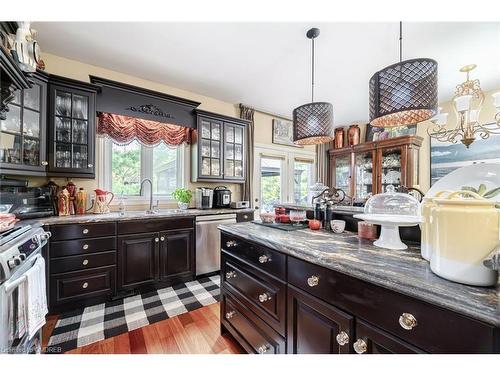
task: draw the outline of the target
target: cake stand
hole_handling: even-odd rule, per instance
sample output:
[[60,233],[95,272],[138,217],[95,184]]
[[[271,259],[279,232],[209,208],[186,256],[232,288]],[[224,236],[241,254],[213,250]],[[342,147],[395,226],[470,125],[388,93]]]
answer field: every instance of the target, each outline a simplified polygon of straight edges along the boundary
[[401,250],[409,248],[400,240],[399,227],[409,227],[419,225],[422,221],[422,217],[418,216],[399,215],[377,214],[358,214],[353,216],[372,224],[381,225],[381,231],[379,239],[374,242],[375,246],[388,249]]

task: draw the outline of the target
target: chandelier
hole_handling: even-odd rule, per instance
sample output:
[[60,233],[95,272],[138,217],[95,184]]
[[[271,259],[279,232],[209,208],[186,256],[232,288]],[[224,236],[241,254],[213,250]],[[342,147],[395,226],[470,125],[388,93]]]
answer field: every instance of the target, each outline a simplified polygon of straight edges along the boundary
[[308,29],[306,36],[312,41],[312,83],[311,102],[298,107],[293,110],[293,140],[295,144],[302,145],[309,145],[326,143],[330,142],[334,139],[333,132],[333,105],[327,102],[314,102],[314,39],[319,36],[320,30],[317,28]]
[[478,79],[470,80],[470,72],[477,67],[474,63],[461,68],[460,72],[466,73],[466,80],[456,86],[455,94],[452,100],[452,106],[457,118],[455,128],[450,129],[446,128],[448,113],[442,113],[440,107],[437,115],[430,121],[435,125],[430,129],[426,129],[429,136],[436,139],[441,142],[455,143],[459,140],[468,148],[475,140],[477,135],[485,140],[492,134],[500,134],[500,92],[493,93],[494,103],[497,110],[495,117],[496,124],[487,125],[479,123],[479,117],[485,98]]
[[372,76],[369,82],[369,104],[370,124],[377,127],[396,127],[418,123],[429,119],[436,114],[437,102],[437,69],[438,65],[436,61],[428,58],[419,58],[403,61],[402,28],[402,22],[400,22],[399,35],[399,49],[400,61],[377,72]]

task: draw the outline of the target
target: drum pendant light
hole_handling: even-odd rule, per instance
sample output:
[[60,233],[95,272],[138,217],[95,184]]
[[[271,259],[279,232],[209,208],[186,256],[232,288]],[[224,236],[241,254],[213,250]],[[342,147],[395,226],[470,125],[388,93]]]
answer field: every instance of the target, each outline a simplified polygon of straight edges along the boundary
[[314,39],[319,36],[320,30],[316,28],[309,29],[306,35],[312,42],[312,88],[311,103],[306,104],[298,107],[293,110],[293,140],[295,144],[302,145],[311,145],[331,142],[334,138],[333,134],[334,130],[333,125],[333,107],[331,103],[323,102],[314,102]]
[[402,61],[402,22],[400,22],[400,34],[399,38],[400,56],[400,62],[389,66],[375,73],[371,78],[369,84],[369,102],[370,124],[377,127],[395,127],[413,124],[427,120],[436,115],[438,102],[437,93],[437,69],[438,65],[436,61],[428,58],[420,58]]

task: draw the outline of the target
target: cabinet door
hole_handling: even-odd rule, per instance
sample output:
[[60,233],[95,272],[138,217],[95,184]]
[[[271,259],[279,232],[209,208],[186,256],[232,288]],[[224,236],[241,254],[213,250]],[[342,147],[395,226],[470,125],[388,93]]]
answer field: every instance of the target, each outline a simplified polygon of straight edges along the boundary
[[198,127],[199,131],[198,136],[198,178],[219,180],[223,178],[223,168],[222,164],[223,146],[223,122],[205,117],[200,116],[198,119]]
[[245,127],[240,125],[224,122],[224,179],[228,180],[245,181]]
[[28,89],[17,91],[13,100],[9,105],[9,111],[5,120],[0,120],[0,137],[2,141],[0,145],[0,165],[2,169],[23,171],[44,172],[47,164],[46,159],[46,108],[47,86],[45,81],[33,76],[31,79],[32,83],[32,87]]
[[69,176],[94,176],[95,122],[95,94],[65,86],[59,86],[51,83],[50,88],[49,133],[49,172],[65,174]]
[[120,288],[133,288],[155,282],[158,277],[158,262],[159,240],[159,234],[157,233],[151,233],[122,236],[118,236],[118,279]]
[[189,230],[161,232],[160,235],[160,260],[159,273],[161,281],[178,277],[191,276],[194,274],[194,258],[193,235],[193,230]]
[[352,189],[351,185],[352,177],[352,165],[351,160],[352,156],[349,152],[349,154],[334,156],[332,159],[332,186],[343,190],[347,195],[352,196]]
[[387,185],[393,185],[397,191],[402,185],[406,185],[405,170],[406,172],[406,155],[403,151],[403,147],[399,146],[400,147],[386,148],[382,148],[377,151],[377,193],[381,193],[386,192]]
[[423,351],[395,337],[384,331],[358,319],[356,322],[356,341],[353,343],[354,351],[359,354],[405,354],[424,353]]
[[300,354],[346,354],[350,352],[353,329],[353,317],[334,307],[289,285],[288,290],[288,326],[287,353]]
[[376,190],[376,180],[375,151],[366,151],[364,152],[355,153],[354,160],[354,197],[358,199],[366,199],[370,193],[374,194]]

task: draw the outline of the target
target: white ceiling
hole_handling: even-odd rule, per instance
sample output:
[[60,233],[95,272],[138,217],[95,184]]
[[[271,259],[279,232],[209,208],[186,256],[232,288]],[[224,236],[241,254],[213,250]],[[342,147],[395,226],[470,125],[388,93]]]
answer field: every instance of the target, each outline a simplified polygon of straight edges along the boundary
[[[368,80],[375,71],[399,60],[397,23],[157,23],[36,22],[32,26],[38,30],[38,39],[44,51],[180,88],[233,103],[242,103],[290,118],[293,108],[310,101],[310,41],[305,36],[306,31],[312,26],[321,28],[321,34],[316,41],[316,101],[330,101],[334,107],[335,124],[339,125],[368,120]],[[403,30],[403,58],[430,57],[439,62],[439,97],[441,102],[449,100],[456,84],[462,81],[465,76],[457,71],[461,66],[471,63],[479,64],[472,77],[480,79],[484,90],[500,88],[500,23],[405,23]]]

